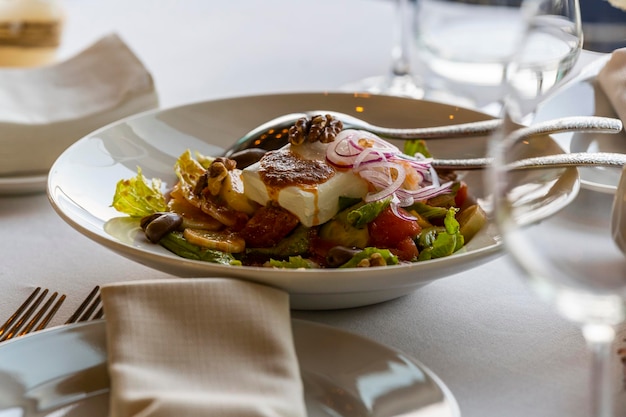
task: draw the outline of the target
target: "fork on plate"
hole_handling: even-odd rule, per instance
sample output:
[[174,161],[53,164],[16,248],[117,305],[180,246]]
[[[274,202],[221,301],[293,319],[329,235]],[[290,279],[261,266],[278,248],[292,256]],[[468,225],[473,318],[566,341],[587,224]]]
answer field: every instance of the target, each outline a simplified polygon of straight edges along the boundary
[[66,298],[66,295],[55,292],[48,297],[49,290],[37,287],[0,328],[0,342],[6,340],[45,328],[61,306]]
[[[48,297],[50,290],[37,287],[0,328],[0,342],[40,330],[46,328],[50,321],[56,314],[66,298],[66,295],[55,292]],[[100,295],[100,287],[96,286],[67,320],[64,324],[69,324],[98,319],[104,317]]]
[[76,310],[68,319],[64,324],[69,324],[102,318],[104,314],[100,294],[100,286],[95,286]]

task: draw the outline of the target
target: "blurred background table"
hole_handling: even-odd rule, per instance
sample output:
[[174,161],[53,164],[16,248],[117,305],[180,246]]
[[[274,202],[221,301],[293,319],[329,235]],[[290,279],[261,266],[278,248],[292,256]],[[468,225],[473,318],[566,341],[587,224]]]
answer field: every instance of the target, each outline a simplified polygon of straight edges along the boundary
[[[154,77],[162,108],[217,98],[268,93],[335,90],[351,81],[388,72],[392,40],[393,2],[381,0],[273,0],[187,1],[163,0],[66,0],[67,21],[59,58],[71,56],[107,33],[116,32],[132,48]],[[375,306],[336,311],[295,311],[294,317],[320,322],[364,335],[407,353],[432,369],[453,392],[465,417],[587,416],[587,354],[579,329],[559,317],[531,294],[506,255],[480,267],[435,282],[408,296]],[[55,214],[44,194],[0,197],[0,319],[8,316],[36,285],[69,294],[55,324],[61,324],[95,284],[168,276],[121,257],[76,232]],[[619,412],[626,413],[626,398],[621,389],[621,365],[616,355],[615,362]]]

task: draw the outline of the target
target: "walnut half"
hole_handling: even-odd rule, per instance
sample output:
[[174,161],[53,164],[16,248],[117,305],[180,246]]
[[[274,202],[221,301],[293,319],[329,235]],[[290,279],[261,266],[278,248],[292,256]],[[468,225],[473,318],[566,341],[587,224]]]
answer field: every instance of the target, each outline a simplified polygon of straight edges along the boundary
[[319,141],[323,143],[329,143],[333,141],[338,134],[343,128],[343,123],[339,120],[328,114],[324,115],[316,115],[309,120],[305,117],[298,119],[294,125],[289,130],[288,134],[289,142],[293,145],[300,145],[306,141],[311,142]]

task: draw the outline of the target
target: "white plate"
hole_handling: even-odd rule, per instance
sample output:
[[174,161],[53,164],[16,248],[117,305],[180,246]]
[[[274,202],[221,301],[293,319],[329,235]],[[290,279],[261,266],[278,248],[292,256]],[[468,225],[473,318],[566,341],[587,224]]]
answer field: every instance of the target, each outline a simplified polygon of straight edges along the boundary
[[0,195],[19,195],[43,192],[46,190],[47,182],[47,174],[43,174],[41,175],[6,177],[0,177]]
[[[175,181],[173,166],[176,159],[186,149],[196,150],[208,155],[215,154],[253,128],[279,115],[306,110],[333,110],[356,115],[376,124],[399,127],[429,126],[489,119],[485,114],[446,105],[402,98],[366,95],[308,93],[243,97],[197,103],[171,109],[151,112],[126,119],[90,134],[67,149],[54,164],[49,174],[48,189],[50,200],[58,214],[81,233],[124,256],[143,264],[182,277],[238,277],[282,288],[290,293],[293,309],[328,309],[360,306],[389,300],[406,294],[436,279],[462,272],[487,262],[501,253],[501,245],[495,226],[485,227],[461,252],[449,257],[407,265],[378,268],[298,270],[226,266],[180,258],[158,245],[148,243],[138,227],[138,222],[122,215],[110,207],[116,184],[120,179],[134,177],[139,165],[147,178],[160,178],[170,187]],[[437,157],[484,156],[487,148],[484,137],[431,141],[429,146]],[[484,195],[481,171],[475,171],[464,176],[472,194],[480,197]]]
[[[541,105],[537,114],[537,120],[543,120],[560,117],[573,116],[601,116],[618,118],[603,90],[596,82],[596,75],[606,61],[606,56],[591,64],[580,79],[564,88]],[[623,131],[615,135],[592,133],[566,133],[558,135],[556,140],[561,144],[566,151],[577,152],[609,152],[626,153],[626,133]],[[622,169],[605,167],[580,167],[581,187],[605,193],[615,193]]]
[[[434,417],[460,417],[458,405],[447,387],[428,369],[418,362],[390,348],[363,337],[326,326],[304,321],[293,320],[294,340],[304,386],[308,417],[376,416],[380,417],[406,415],[428,415]],[[0,417],[34,416],[75,416],[108,417],[108,379],[104,320],[75,325],[57,327],[5,342],[0,347]]]

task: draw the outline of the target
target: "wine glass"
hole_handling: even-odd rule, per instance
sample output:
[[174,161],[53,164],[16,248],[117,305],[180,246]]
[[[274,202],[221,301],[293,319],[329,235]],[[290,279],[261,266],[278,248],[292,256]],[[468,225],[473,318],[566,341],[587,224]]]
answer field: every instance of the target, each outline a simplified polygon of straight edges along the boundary
[[[575,51],[562,55],[560,60],[551,59],[552,55],[537,54],[531,59],[534,46],[538,40],[553,36],[558,39],[569,39],[570,33],[564,24],[543,19],[540,14],[530,18],[526,36],[507,71],[508,87],[503,116],[504,128],[491,139],[491,151],[494,161],[485,181],[492,191],[496,222],[500,229],[506,249],[527,278],[530,288],[564,317],[579,325],[591,353],[589,416],[608,417],[613,415],[612,395],[616,390],[612,383],[618,376],[619,366],[613,366],[612,347],[616,326],[624,321],[626,312],[626,254],[622,252],[612,233],[612,215],[616,196],[580,187],[577,168],[546,168],[531,170],[515,169],[515,161],[529,156],[562,151],[550,137],[529,138],[520,135],[520,121],[527,122],[535,107],[548,92],[558,85],[559,77],[571,67]],[[538,11],[547,10],[540,0]]]
[[364,92],[414,98],[423,98],[423,90],[418,80],[413,73],[411,63],[412,45],[412,21],[414,0],[394,0],[395,20],[393,25],[394,33],[394,44],[391,51],[391,66],[388,74],[370,77],[344,85],[340,89],[344,91],[355,92]]
[[558,1],[526,0],[419,0],[415,12],[415,41],[416,55],[422,63],[425,98],[481,109],[497,116],[501,110],[504,88],[508,81],[509,65],[520,47],[525,29],[530,24],[538,27],[528,32],[531,39],[526,39],[524,55],[518,63],[524,67],[524,77],[518,75],[516,88],[525,93],[536,95],[537,88],[543,93],[562,78],[569,70],[575,61],[581,48],[582,40],[579,5],[577,1],[569,0]]
[[615,326],[623,322],[625,317],[624,297],[626,297],[626,257],[612,238],[611,226],[613,195],[585,189],[578,190],[577,173],[574,168],[560,169],[541,169],[526,173],[510,169],[512,163],[517,159],[535,154],[546,144],[537,144],[538,140],[512,140],[510,135],[493,147],[494,163],[490,182],[494,188],[495,216],[508,252],[524,272],[532,289],[543,299],[554,307],[559,314],[581,326],[583,335],[593,356],[590,382],[593,417],[612,417],[612,395],[615,390],[613,382],[616,377],[613,371],[620,370],[612,364],[612,343],[615,337]]

